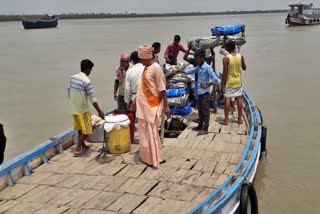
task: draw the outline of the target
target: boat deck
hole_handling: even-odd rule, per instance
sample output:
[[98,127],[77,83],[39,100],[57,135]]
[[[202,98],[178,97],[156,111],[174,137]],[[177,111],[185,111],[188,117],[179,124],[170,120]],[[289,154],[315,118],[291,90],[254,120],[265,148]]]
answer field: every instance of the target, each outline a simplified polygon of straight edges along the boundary
[[54,213],[91,213],[107,214],[116,213],[162,213],[185,213],[201,202],[226,180],[240,160],[248,138],[248,123],[245,117],[244,124],[240,125],[236,122],[237,114],[232,113],[228,127],[219,124],[223,117],[223,109],[218,109],[218,114],[211,114],[209,132],[207,136],[197,136],[197,132],[190,130],[197,125],[191,122],[178,138],[165,138],[163,148],[167,162],[157,169],[149,167],[142,163],[139,158],[139,144],[132,144],[131,152],[121,155],[108,155],[103,163],[95,160],[99,153],[100,144],[89,144],[91,148],[86,157],[74,158],[72,153],[74,146],[70,147],[61,154],[57,154],[50,159],[48,164],[43,164],[34,169],[31,176],[25,176],[19,179],[14,186],[9,186],[0,191],[0,213],[43,213],[47,214]]

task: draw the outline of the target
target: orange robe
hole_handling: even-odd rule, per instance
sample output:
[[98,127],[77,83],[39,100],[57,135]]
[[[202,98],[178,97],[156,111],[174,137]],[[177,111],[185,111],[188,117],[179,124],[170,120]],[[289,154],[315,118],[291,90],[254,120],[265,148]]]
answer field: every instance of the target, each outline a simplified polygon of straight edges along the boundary
[[[138,89],[136,99],[136,105],[137,109],[136,116],[138,119],[138,127],[140,150],[140,154],[141,160],[150,165],[153,165],[154,167],[158,167],[160,162],[164,160],[164,156],[161,147],[159,132],[159,117],[161,116],[163,109],[163,102],[160,98],[160,92],[166,90],[166,82],[164,74],[161,67],[158,63],[154,63],[150,66],[147,69],[141,78],[141,83]],[[148,93],[150,97],[146,97]],[[159,102],[155,101],[159,98]]]

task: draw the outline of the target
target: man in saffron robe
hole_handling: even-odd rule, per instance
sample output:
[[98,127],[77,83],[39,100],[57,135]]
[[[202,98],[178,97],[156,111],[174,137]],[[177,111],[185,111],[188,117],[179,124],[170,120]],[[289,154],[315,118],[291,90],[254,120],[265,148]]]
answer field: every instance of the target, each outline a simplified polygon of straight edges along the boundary
[[159,132],[159,119],[163,112],[169,118],[171,114],[167,101],[166,90],[166,82],[164,74],[159,64],[154,62],[153,57],[153,48],[145,45],[139,47],[138,53],[140,60],[145,66],[141,79],[141,82],[137,92],[136,101],[136,105],[137,109],[136,116],[138,119],[138,127],[140,150],[140,156],[142,161],[151,166],[158,167],[161,163],[165,162],[164,156],[161,147]]

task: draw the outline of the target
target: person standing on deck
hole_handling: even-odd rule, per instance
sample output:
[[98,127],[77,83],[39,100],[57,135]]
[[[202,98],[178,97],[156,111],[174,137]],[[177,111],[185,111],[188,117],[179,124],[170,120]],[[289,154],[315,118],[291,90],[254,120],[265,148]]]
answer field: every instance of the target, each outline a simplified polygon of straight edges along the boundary
[[154,42],[152,46],[154,49],[153,53],[154,59],[154,61],[160,65],[159,56],[159,54],[161,50],[161,44],[158,42]]
[[199,106],[198,110],[199,118],[199,123],[197,127],[193,128],[194,131],[199,131],[198,135],[203,135],[208,134],[209,123],[210,119],[209,105],[210,93],[210,86],[214,85],[218,83],[218,79],[215,74],[211,66],[206,63],[205,56],[205,51],[201,50],[196,52],[195,56],[198,66],[193,69],[188,69],[184,71],[182,70],[178,70],[174,72],[176,72],[188,74],[197,74],[198,76],[198,81],[197,83],[198,87],[197,94],[198,92],[199,102]]
[[130,56],[131,61],[133,65],[128,71],[127,76],[126,74],[125,93],[125,100],[127,107],[127,109],[135,113],[136,111],[136,96],[138,88],[139,87],[142,74],[145,67],[144,66],[140,61],[139,57],[138,56],[138,51],[134,51]]
[[159,118],[164,112],[169,119],[171,115],[170,109],[167,102],[166,89],[166,82],[164,74],[160,65],[154,62],[152,53],[153,49],[152,47],[145,45],[139,47],[138,55],[142,63],[146,66],[142,74],[140,87],[138,87],[136,102],[137,109],[136,116],[138,119],[138,127],[140,151],[140,156],[142,161],[151,166],[158,167],[161,163],[165,162],[164,155],[161,149],[159,131]]
[[89,108],[88,99],[91,102],[97,111],[99,116],[104,120],[104,112],[100,108],[94,95],[93,87],[92,83],[88,77],[90,74],[94,65],[90,60],[86,59],[81,61],[81,72],[72,76],[71,76],[68,87],[68,94],[70,109],[73,116],[74,124],[74,129],[78,131],[79,140],[76,148],[74,152],[74,156],[76,157],[80,156],[88,150],[88,148],[85,144],[85,139],[87,135],[92,133],[92,129],[91,116]]
[[[206,50],[206,57],[205,59],[207,64],[210,65],[211,63],[213,71],[215,72],[215,53],[213,48],[209,50],[211,54],[207,54],[208,50]],[[189,43],[187,52],[185,54],[183,58],[185,61],[191,64],[195,67],[199,66],[196,60],[195,57],[189,57],[191,50],[192,47],[190,43]],[[195,79],[194,96],[196,103],[197,108],[199,109],[198,87],[198,75],[199,74],[195,73]],[[217,113],[217,99],[216,94],[217,90],[216,87],[217,85],[215,84],[213,88],[211,94],[213,95],[213,99],[212,97],[214,104],[213,113]]]
[[130,58],[128,54],[124,53],[123,52],[120,56],[120,65],[116,70],[115,80],[114,85],[114,98],[116,102],[117,100],[118,110],[126,110],[126,104],[124,99],[125,81],[126,77],[126,73],[130,66]]
[[228,119],[229,115],[231,98],[235,98],[237,103],[238,113],[238,123],[241,124],[243,123],[242,116],[242,91],[241,68],[246,71],[246,64],[243,56],[236,52],[236,47],[235,42],[231,41],[226,44],[226,50],[230,53],[223,58],[223,73],[221,85],[221,92],[224,93],[225,99],[225,109],[224,107],[225,114],[225,118],[223,124],[228,126]]
[[168,45],[165,51],[164,56],[165,59],[167,64],[176,65],[177,63],[177,58],[180,51],[184,52],[185,53],[188,51],[180,44],[181,38],[179,35],[175,35],[174,37],[174,41],[173,43]]
[[6,144],[6,140],[7,140],[5,135],[4,133],[4,129],[2,124],[0,124],[0,166],[3,163],[4,159],[4,155]]

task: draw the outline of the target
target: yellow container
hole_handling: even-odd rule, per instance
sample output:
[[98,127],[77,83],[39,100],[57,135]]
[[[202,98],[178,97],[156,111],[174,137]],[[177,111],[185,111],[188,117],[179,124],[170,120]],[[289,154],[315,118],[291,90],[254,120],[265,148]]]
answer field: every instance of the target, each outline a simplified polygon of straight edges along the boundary
[[120,130],[116,128],[115,128],[110,132],[108,134],[108,138],[107,147],[108,151],[112,154],[122,154],[130,151],[131,147],[130,129],[129,126],[125,127],[126,126],[121,126]]

